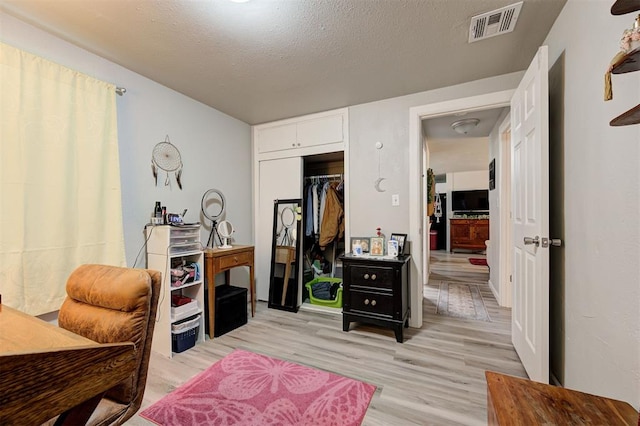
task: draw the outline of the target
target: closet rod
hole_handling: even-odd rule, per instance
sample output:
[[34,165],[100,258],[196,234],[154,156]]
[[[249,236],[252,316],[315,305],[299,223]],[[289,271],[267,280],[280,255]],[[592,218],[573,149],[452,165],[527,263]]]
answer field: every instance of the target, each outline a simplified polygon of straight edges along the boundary
[[333,178],[342,178],[343,176],[343,174],[328,174],[324,175],[320,175],[308,176],[304,178],[306,179],[314,179]]

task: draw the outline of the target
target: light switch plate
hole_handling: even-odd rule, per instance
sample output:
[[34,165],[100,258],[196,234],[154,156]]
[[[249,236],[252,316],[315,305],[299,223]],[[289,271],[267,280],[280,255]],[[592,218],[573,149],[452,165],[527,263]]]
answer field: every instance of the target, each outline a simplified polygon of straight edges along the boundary
[[392,206],[398,206],[400,205],[399,198],[399,194],[393,194],[392,197]]

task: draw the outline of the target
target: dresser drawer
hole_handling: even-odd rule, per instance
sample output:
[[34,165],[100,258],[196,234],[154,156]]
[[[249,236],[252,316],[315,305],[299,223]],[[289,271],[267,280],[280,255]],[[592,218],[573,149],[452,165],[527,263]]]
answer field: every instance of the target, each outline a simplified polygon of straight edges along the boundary
[[351,286],[360,286],[380,288],[389,289],[393,289],[394,273],[394,269],[390,267],[366,266],[354,266],[349,267],[350,281]]
[[251,262],[252,258],[252,253],[239,253],[225,256],[219,258],[218,262],[219,266],[218,270],[229,268],[240,265],[246,264]]
[[360,311],[389,317],[393,317],[393,295],[387,295],[371,292],[351,291],[350,296],[351,307],[349,307],[350,311]]

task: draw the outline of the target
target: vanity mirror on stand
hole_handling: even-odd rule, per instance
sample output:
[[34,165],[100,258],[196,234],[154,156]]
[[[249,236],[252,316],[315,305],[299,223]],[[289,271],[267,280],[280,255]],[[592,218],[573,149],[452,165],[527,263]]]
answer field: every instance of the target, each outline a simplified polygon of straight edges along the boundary
[[284,200],[274,200],[274,210],[272,252],[268,308],[297,312],[298,308],[299,268],[299,255],[298,237],[300,233],[301,213],[301,199],[288,199]]

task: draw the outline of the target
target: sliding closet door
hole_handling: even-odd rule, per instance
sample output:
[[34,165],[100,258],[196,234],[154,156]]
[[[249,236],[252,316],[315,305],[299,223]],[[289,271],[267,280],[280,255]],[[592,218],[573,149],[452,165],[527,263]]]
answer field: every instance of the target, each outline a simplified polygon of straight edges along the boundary
[[303,162],[301,156],[283,159],[265,160],[259,162],[258,192],[259,190],[257,209],[258,213],[257,224],[255,260],[256,274],[256,290],[258,300],[268,300],[270,270],[271,260],[273,215],[274,199],[288,199],[301,198],[302,193]]

